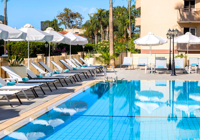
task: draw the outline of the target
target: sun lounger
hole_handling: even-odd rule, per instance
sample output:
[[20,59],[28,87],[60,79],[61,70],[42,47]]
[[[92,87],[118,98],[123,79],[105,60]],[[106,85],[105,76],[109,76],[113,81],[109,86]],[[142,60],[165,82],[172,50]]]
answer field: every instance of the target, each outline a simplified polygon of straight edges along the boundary
[[[102,70],[103,66],[96,66],[98,67],[94,66],[88,66],[88,64],[86,68],[98,68],[96,69],[100,71],[98,72],[100,72],[104,71]],[[84,66],[75,58],[71,60],[73,61],[78,65],[82,67]]]
[[139,57],[137,68],[143,66],[141,67],[145,67],[145,74],[148,66],[148,57]]
[[184,64],[184,63],[183,59],[177,58],[175,58],[175,69],[178,70],[182,70],[184,74],[185,71]]
[[10,105],[12,107],[13,107],[8,97],[8,95],[15,95],[17,98],[20,104],[22,104],[22,103],[18,95],[16,94],[20,92],[18,91],[0,91],[0,96],[4,96]]
[[[31,79],[41,79],[39,80],[44,79],[53,79],[58,80],[62,87],[63,87],[63,85],[61,81],[62,80],[64,80],[66,84],[68,85],[66,81],[65,81],[65,77],[61,77],[49,76],[45,76],[38,78],[37,78],[37,74],[36,76],[31,70],[27,69],[27,73],[30,78]],[[53,84],[56,89],[58,88],[56,86],[54,82]]]
[[128,66],[126,67],[131,66],[133,66],[133,58],[131,57],[124,57],[124,60],[122,65],[120,65],[120,70],[121,68],[121,66]]
[[[55,61],[51,61],[52,64],[62,73],[72,73],[70,71],[66,71],[59,66],[61,65],[58,65]],[[78,73],[73,72],[72,74],[76,75],[74,76],[77,80],[78,81],[77,77],[76,77],[77,75],[82,82],[81,76],[80,78],[80,73],[76,72]]]
[[37,85],[33,84],[20,84],[16,83],[15,85],[11,86],[7,86],[7,82],[5,82],[5,80],[0,77],[0,83],[2,84],[2,88],[1,86],[0,91],[3,90],[16,90],[20,92],[21,90],[22,92],[27,99],[28,101],[29,99],[25,92],[23,91],[26,90],[31,90],[34,96],[37,97],[38,97],[38,94],[33,91],[33,89],[39,87],[40,84]]
[[107,65],[89,65],[84,59],[80,57],[80,60],[86,65],[96,67],[102,67]]
[[156,63],[155,70],[162,71],[167,71],[167,60],[165,59],[156,59]]
[[93,76],[89,70],[82,69],[78,69],[74,70],[74,68],[70,67],[64,60],[60,60],[61,63],[68,69],[72,72],[77,72],[82,73],[85,77],[85,78],[87,77],[85,76],[86,74],[89,79],[88,73],[89,71],[92,76]]
[[[55,71],[58,71],[56,70],[54,71],[47,66],[47,65],[42,62],[39,62],[39,63],[44,69],[50,73],[52,73],[49,75],[52,75],[54,77],[60,77],[65,79],[68,78],[73,85],[73,83],[71,79],[72,77],[73,79],[74,74],[70,74],[64,73],[54,74]],[[38,65],[34,62],[32,62],[31,65],[35,68],[42,74],[47,74],[47,72],[46,72]],[[68,85],[66,81],[67,80],[64,80],[67,85]]]
[[189,60],[189,74],[191,72],[191,68],[194,67],[195,69],[195,73],[197,73],[198,65],[199,65],[199,61],[198,57],[190,57]]
[[[8,74],[10,78],[15,79],[17,79],[17,82],[20,83],[24,83],[28,84],[32,83],[34,85],[39,86],[44,94],[45,94],[44,90],[42,89],[42,85],[46,84],[51,92],[52,92],[52,90],[49,85],[49,83],[52,83],[56,81],[54,80],[33,80],[23,81],[22,78],[23,77],[21,77],[17,74],[8,66],[2,66],[1,68]],[[36,91],[34,89],[33,90],[36,94]]]

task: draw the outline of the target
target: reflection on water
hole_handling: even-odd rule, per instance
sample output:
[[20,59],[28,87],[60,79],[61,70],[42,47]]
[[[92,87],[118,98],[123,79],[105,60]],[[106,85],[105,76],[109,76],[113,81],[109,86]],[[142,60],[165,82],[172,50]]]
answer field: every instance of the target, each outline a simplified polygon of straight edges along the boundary
[[63,104],[55,108],[51,111],[47,113],[4,138],[5,139],[34,139],[59,139],[59,137],[67,139],[107,139],[111,140],[116,139],[128,139],[132,140],[137,139],[182,139],[196,139],[200,138],[200,114],[200,81],[150,81],[144,80],[140,81],[135,81],[101,82],[84,91]]

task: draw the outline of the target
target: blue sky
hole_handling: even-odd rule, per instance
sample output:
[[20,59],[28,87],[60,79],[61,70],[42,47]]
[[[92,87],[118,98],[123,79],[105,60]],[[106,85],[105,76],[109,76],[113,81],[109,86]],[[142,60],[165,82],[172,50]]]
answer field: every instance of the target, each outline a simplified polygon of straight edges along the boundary
[[[97,7],[98,8],[109,9],[109,0],[9,0],[8,5],[8,25],[13,27],[17,27],[18,29],[22,27],[27,23],[31,24],[33,26],[38,29],[40,29],[40,22],[43,21],[47,20],[51,20],[55,17],[61,12],[62,12],[64,8],[69,8],[75,12],[78,12],[82,14],[84,18],[83,23],[87,20],[89,19],[89,18],[88,14],[91,13],[95,12]],[[114,2],[114,6],[127,6],[128,4],[128,0],[113,0]],[[0,1],[0,15],[4,15],[4,3]]]

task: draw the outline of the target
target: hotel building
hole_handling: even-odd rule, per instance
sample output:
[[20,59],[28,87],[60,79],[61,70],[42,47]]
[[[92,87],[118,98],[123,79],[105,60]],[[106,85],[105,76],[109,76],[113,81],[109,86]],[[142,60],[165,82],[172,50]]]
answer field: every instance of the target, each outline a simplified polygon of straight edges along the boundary
[[[148,32],[152,32],[156,35],[166,38],[166,35],[169,29],[178,29],[179,33],[179,35],[182,35],[187,32],[191,32],[192,34],[200,37],[200,0],[136,0],[136,8],[141,10],[141,16],[136,18],[135,24],[140,30],[140,37],[144,36],[148,34]],[[168,43],[163,45],[157,46],[153,46],[152,49],[152,53],[159,54],[164,54],[169,53],[169,40]],[[185,44],[175,44],[175,53],[179,53],[188,51]],[[189,54],[196,54],[200,53],[200,45],[190,45],[189,50]],[[136,45],[136,49],[141,49],[141,54],[146,54],[150,53],[149,48],[148,46],[140,46]]]

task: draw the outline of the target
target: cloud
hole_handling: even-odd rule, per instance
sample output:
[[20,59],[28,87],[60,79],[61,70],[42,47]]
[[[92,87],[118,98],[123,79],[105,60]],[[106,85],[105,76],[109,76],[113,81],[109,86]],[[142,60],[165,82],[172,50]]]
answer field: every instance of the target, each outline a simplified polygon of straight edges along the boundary
[[96,12],[96,8],[90,8],[89,10],[89,14],[95,13]]
[[73,7],[77,7],[81,9],[82,9],[83,12],[87,11],[89,9],[87,7],[75,6]]

